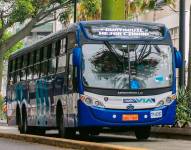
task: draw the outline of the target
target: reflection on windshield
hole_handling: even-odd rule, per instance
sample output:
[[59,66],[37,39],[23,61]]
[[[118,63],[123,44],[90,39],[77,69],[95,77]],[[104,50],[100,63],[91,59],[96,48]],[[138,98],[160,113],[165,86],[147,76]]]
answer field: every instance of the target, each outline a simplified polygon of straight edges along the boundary
[[171,48],[166,45],[135,45],[115,44],[111,44],[107,42],[104,44],[87,44],[83,45],[83,74],[84,82],[85,86],[92,87],[114,89],[139,89],[154,88],[167,87],[171,85],[172,79],[172,59]]

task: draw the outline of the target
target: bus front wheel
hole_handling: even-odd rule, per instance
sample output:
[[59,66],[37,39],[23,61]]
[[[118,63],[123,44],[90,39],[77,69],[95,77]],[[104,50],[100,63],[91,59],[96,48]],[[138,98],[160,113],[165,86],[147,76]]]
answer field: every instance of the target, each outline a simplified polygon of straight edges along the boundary
[[136,127],[135,130],[135,135],[138,141],[139,140],[147,140],[149,138],[151,130],[151,126],[144,126],[140,127]]

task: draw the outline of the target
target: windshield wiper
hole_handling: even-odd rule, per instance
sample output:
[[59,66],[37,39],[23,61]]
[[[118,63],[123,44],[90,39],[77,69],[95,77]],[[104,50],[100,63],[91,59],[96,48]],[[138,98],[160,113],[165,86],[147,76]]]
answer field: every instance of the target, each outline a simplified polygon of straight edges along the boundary
[[115,49],[116,48],[112,48],[114,47],[107,41],[104,41],[104,43],[110,52],[113,52],[111,53],[115,55],[114,56],[122,65],[123,63],[120,59],[120,57],[117,53]]

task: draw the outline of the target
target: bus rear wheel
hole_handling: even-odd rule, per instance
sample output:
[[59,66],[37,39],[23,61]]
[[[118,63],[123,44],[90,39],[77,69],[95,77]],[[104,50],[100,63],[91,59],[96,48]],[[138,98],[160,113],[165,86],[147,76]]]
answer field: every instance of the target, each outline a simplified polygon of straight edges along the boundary
[[138,141],[139,140],[146,140],[150,137],[151,127],[152,126],[145,126],[141,127],[136,127],[135,130],[135,135]]
[[21,121],[19,127],[20,125],[19,129],[21,134],[27,134],[28,133],[28,129],[27,118],[26,111],[25,109],[22,113],[22,119],[20,119]]
[[59,116],[58,121],[58,128],[59,136],[62,138],[70,138],[74,136],[75,134],[75,129],[66,127],[64,125],[64,116],[62,112]]

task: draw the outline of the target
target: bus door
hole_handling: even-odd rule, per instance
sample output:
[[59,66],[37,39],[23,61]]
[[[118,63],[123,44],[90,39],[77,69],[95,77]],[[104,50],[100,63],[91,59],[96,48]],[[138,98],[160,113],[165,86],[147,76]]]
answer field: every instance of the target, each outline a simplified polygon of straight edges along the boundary
[[76,43],[75,33],[69,33],[67,37],[67,70],[67,102],[68,110],[67,108],[68,116],[68,126],[71,127],[75,127],[77,124],[77,100],[79,96],[78,96],[79,94],[77,93],[75,79],[75,71],[76,73],[73,63],[73,48],[75,47]]

